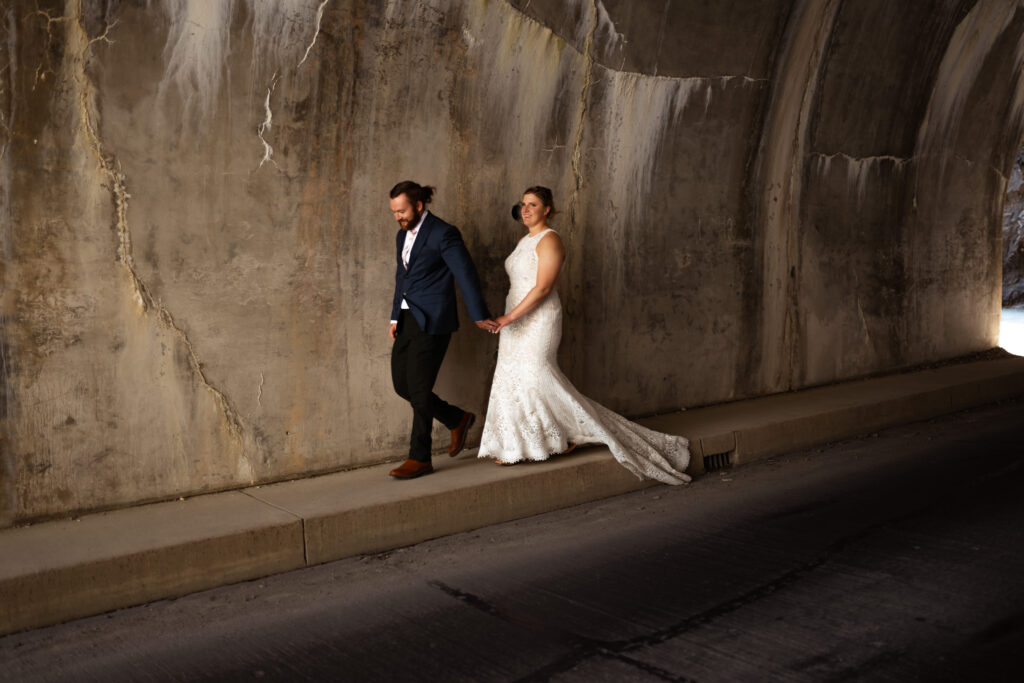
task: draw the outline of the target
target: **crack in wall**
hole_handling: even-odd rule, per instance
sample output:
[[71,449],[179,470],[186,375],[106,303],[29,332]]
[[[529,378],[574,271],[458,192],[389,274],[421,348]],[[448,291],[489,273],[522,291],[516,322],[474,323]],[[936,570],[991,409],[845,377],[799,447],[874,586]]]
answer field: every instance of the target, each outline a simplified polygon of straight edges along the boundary
[[273,115],[270,104],[271,96],[277,84],[279,76],[276,70],[272,77],[271,85],[267,89],[266,97],[264,102],[265,112],[265,117],[257,129],[258,136],[264,148],[264,153],[258,167],[269,161],[280,171],[280,167],[273,159],[273,148],[264,137],[264,133],[271,128]]
[[[261,167],[268,162],[272,163],[279,171],[283,171],[273,158],[273,146],[266,140],[265,133],[271,129],[273,116],[271,106],[271,98],[279,80],[280,76],[279,70],[275,70],[271,80],[271,84],[267,87],[267,91],[264,103],[264,118],[258,127],[257,133],[264,150],[259,166]],[[330,0],[321,0],[315,15],[315,25],[312,39],[307,46],[302,57],[295,66],[296,70],[306,62],[310,53],[316,44],[321,31],[322,20],[325,9]]]
[[[69,48],[81,46],[75,53],[73,79],[78,86],[79,114],[83,131],[90,150],[95,157],[99,168],[110,182],[110,190],[115,208],[115,217],[118,240],[117,259],[128,276],[133,289],[133,299],[143,312],[153,311],[161,323],[175,335],[187,350],[191,368],[203,386],[212,396],[219,407],[233,436],[243,443],[243,428],[241,420],[225,395],[211,384],[203,371],[201,363],[191,342],[168,310],[157,301],[138,274],[134,263],[132,240],[127,217],[128,202],[131,197],[127,190],[126,177],[112,154],[105,153],[94,120],[95,87],[86,72],[87,53],[96,39],[86,41],[87,33],[82,21],[82,0],[72,0],[74,22],[70,23],[75,30],[68,33]],[[112,25],[108,25],[103,36],[107,36]],[[241,456],[246,457],[243,447]]]
[[307,47],[302,59],[298,62],[297,67],[302,65],[306,60],[310,52],[315,45],[321,29],[321,23],[324,10],[329,1],[330,0],[322,0],[316,12],[315,25],[315,29],[312,41],[310,43]]
[[66,17],[53,17],[48,10],[44,10],[36,9],[33,14],[44,17],[46,21],[47,47],[43,51],[44,58],[35,70],[33,79],[32,92],[36,89],[40,81],[45,81],[47,74],[55,75],[56,73],[50,64],[51,45],[53,40],[51,26],[56,23],[62,23]]
[[838,159],[855,162],[890,161],[899,164],[910,162],[918,158],[917,156],[907,157],[900,157],[889,155],[878,155],[859,157],[840,152],[830,154],[822,153],[811,153],[810,156],[831,160]]
[[105,25],[104,33],[90,40],[87,45],[87,49],[95,42],[102,41],[112,45],[115,41],[110,40],[108,36],[111,29],[112,29],[117,25],[118,21],[116,18],[115,20]]

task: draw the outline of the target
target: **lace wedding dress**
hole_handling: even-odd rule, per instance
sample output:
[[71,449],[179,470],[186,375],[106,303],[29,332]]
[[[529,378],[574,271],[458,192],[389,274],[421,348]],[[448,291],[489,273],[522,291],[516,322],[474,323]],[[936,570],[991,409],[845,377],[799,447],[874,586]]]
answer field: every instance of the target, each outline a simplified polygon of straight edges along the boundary
[[[557,290],[553,289],[534,311],[501,329],[498,356],[478,457],[488,457],[509,463],[525,460],[546,460],[550,455],[565,452],[570,442],[577,444],[604,443],[624,467],[638,476],[651,478],[670,484],[680,484],[691,480],[684,472],[689,460],[688,441],[684,438],[649,430],[618,415],[579,393],[558,367],[556,356],[561,336],[562,310]],[[506,302],[506,313],[519,303],[536,283],[538,264],[537,245],[550,229],[522,239],[504,263],[512,284]]]

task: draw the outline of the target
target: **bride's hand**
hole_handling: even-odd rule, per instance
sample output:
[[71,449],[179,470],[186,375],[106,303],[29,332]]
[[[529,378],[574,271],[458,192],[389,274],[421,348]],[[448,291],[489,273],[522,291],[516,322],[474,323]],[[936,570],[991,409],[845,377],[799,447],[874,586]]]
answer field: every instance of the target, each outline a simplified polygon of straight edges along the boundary
[[495,319],[496,326],[493,331],[495,334],[499,333],[502,329],[513,321],[508,315],[503,315],[496,318]]

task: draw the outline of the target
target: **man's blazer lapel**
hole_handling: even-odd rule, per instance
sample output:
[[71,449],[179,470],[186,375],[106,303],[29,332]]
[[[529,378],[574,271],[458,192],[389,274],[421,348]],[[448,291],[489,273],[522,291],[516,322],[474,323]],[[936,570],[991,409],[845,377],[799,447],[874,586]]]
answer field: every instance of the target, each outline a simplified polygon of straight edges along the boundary
[[409,259],[409,269],[411,270],[416,260],[417,255],[421,252],[425,245],[430,232],[433,227],[433,220],[434,218],[432,214],[428,214],[418,232],[411,251]]

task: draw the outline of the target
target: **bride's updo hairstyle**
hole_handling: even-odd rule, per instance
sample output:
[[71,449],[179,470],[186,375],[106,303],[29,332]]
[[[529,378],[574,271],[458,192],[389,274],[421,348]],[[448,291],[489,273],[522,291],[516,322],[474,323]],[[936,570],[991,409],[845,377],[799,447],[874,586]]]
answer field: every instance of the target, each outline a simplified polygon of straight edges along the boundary
[[554,205],[552,192],[549,188],[541,186],[533,186],[525,190],[522,194],[532,194],[536,196],[540,199],[542,204],[550,210],[547,216],[549,218],[558,213]]
[[398,198],[401,194],[406,194],[413,206],[418,202],[422,202],[425,205],[430,204],[435,188],[430,186],[422,186],[412,181],[407,180],[397,184],[390,190],[390,199]]

